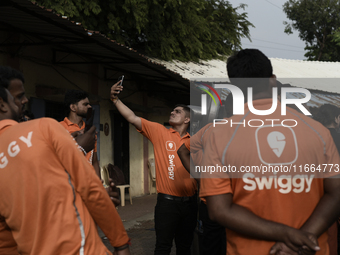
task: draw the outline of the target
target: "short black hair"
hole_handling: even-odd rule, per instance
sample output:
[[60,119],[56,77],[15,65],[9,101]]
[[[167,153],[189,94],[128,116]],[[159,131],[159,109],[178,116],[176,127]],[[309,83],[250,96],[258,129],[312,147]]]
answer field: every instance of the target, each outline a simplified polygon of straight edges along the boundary
[[8,80],[9,81],[8,84],[1,85],[4,86],[7,90],[11,81],[14,79],[18,79],[25,83],[24,74],[19,71],[15,69],[8,66],[0,66],[0,78],[3,78]]
[[76,90],[68,90],[65,95],[64,101],[64,105],[66,116],[68,116],[70,112],[70,105],[72,104],[76,104],[80,101],[89,97],[88,93],[84,92],[86,91]]
[[185,116],[190,118],[190,112],[191,110],[187,105],[183,104],[178,104],[174,106],[176,107],[174,108],[178,107],[182,107],[186,114],[187,115]]
[[273,69],[270,61],[267,56],[266,56],[260,51],[256,49],[245,49],[236,53],[227,59],[227,69],[229,78],[270,78],[273,74]]
[[335,123],[335,118],[339,116],[340,114],[340,108],[336,106],[329,104],[325,104],[319,107],[314,117],[312,118],[318,121],[326,127],[334,123]]
[[4,102],[8,103],[8,98],[6,90],[6,88],[0,84],[0,98],[2,98]]
[[273,71],[271,63],[269,59],[260,51],[256,49],[245,49],[236,53],[227,59],[227,70],[231,83],[237,86],[242,90],[244,94],[247,94],[247,87],[253,87],[253,93],[258,93],[263,91],[267,89],[269,81],[269,78],[273,75]]

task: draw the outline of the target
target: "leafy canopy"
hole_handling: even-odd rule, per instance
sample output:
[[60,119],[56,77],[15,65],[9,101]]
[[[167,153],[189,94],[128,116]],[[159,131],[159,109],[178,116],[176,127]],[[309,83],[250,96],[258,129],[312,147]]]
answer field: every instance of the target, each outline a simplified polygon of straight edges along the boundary
[[340,48],[337,42],[334,38],[336,29],[340,27],[340,5],[338,0],[289,0],[284,4],[283,9],[287,16],[293,23],[284,22],[285,26],[285,33],[291,34],[293,29],[298,30],[299,36],[306,44],[305,50],[308,52],[304,55],[310,60],[329,61],[340,61]]
[[97,30],[120,43],[124,44],[148,55],[166,60],[177,59],[183,61],[198,61],[198,59],[207,59],[218,58],[232,53],[232,51],[241,49],[241,37],[249,37],[249,26],[253,26],[247,19],[247,14],[238,12],[244,10],[245,5],[241,5],[235,8],[227,1],[219,0],[134,0],[35,0],[38,4],[52,9],[57,13],[67,16],[72,20],[79,22],[86,28],[90,30]]

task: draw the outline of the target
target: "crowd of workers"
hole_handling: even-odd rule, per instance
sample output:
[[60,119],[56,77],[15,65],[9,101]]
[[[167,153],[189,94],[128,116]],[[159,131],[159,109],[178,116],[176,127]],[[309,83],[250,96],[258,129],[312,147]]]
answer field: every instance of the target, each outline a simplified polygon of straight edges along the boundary
[[[337,232],[326,232],[336,222],[340,211],[340,179],[334,166],[340,166],[338,129],[340,122],[340,111],[336,106],[325,105],[311,118],[292,108],[287,109],[285,118],[295,120],[297,124],[293,129],[278,124],[256,128],[242,125],[243,121],[254,119],[282,119],[280,102],[276,110],[265,116],[259,116],[249,111],[249,103],[244,104],[245,114],[228,117],[239,125],[229,126],[208,124],[191,137],[187,131],[190,124],[190,108],[185,105],[176,105],[169,117],[170,130],[160,124],[139,117],[118,98],[123,86],[118,82],[111,87],[110,98],[119,113],[153,144],[155,157],[157,197],[154,220],[156,233],[155,255],[170,254],[174,240],[177,255],[190,255],[199,210],[199,218],[203,225],[203,233],[199,240],[201,255],[242,254],[335,254],[329,244],[332,238],[337,239]],[[23,107],[28,101],[25,95],[23,74],[9,67],[0,67],[0,254],[111,254],[98,235],[97,226],[101,228],[118,255],[130,254],[130,241],[115,207],[120,202],[113,183],[106,190],[100,180],[100,169],[97,155],[95,127],[84,132],[85,124],[83,120],[91,107],[86,92],[70,90],[65,94],[66,118],[60,123],[48,118],[23,121]],[[263,110],[270,109],[273,103],[272,88],[278,85],[269,59],[260,51],[253,49],[244,49],[227,59],[227,70],[230,81],[241,89],[246,96],[249,85],[253,89],[252,107]],[[307,172],[276,173],[269,175],[222,172],[213,175],[204,173],[195,178],[189,177],[194,165],[211,166],[224,166],[229,164],[239,169],[243,166],[282,165],[327,165],[322,174]],[[261,82],[242,82],[240,78],[260,78]]]

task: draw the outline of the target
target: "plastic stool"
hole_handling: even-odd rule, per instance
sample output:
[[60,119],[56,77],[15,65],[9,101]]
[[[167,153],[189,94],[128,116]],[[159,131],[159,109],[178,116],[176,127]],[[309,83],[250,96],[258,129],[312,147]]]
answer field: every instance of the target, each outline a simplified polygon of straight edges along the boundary
[[117,185],[116,187],[120,189],[121,202],[121,206],[124,207],[125,205],[125,189],[128,188],[129,195],[130,199],[130,203],[132,206],[132,199],[130,191],[130,185]]

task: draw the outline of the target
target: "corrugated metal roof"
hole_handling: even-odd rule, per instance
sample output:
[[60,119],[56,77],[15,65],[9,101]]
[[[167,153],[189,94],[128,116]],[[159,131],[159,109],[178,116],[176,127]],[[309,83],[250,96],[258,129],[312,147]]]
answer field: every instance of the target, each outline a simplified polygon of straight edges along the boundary
[[[306,103],[308,106],[313,107],[319,107],[324,104],[329,104],[334,105],[338,107],[340,107],[340,94],[327,94],[315,92],[312,92],[312,96],[308,103]],[[294,93],[288,98],[304,98],[305,96],[301,94],[295,93]]]
[[[285,82],[298,87],[329,92],[340,93],[340,83],[329,78],[340,78],[340,62],[328,62],[310,61],[294,60],[270,58],[273,68],[274,73],[281,82],[284,78]],[[165,66],[169,69],[179,74],[185,78],[190,79],[215,78],[224,78],[228,77],[226,69],[226,62],[221,60],[200,61],[200,63],[187,62],[173,61],[169,62],[156,59],[152,60]],[[318,78],[324,78],[322,80]]]
[[[17,43],[1,40],[0,46],[5,53],[9,46],[28,46],[51,45],[56,52],[65,52],[76,55],[82,56],[81,60],[85,63],[99,63],[104,65],[107,69],[118,70],[135,75],[141,79],[147,80],[163,86],[168,86],[181,91],[189,92],[189,81],[179,74],[168,69],[163,65],[152,60],[130,48],[117,43],[101,34],[97,31],[92,31],[84,29],[81,24],[71,21],[66,17],[55,14],[49,9],[40,6],[27,0],[0,0],[0,27],[2,30],[24,34],[28,40]],[[59,65],[73,63],[66,60],[56,59],[56,64]]]

